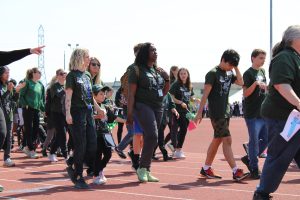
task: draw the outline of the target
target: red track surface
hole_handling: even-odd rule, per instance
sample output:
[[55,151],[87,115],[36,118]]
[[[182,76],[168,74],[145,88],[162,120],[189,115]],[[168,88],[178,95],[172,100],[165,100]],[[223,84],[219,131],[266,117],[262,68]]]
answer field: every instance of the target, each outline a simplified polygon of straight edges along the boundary
[[[113,157],[105,170],[105,174],[108,179],[107,185],[97,186],[93,185],[91,179],[86,179],[91,186],[91,190],[76,190],[66,174],[64,161],[60,158],[59,162],[52,165],[47,158],[41,158],[36,160],[25,158],[24,154],[20,152],[13,153],[12,158],[16,162],[17,166],[13,168],[6,168],[0,167],[0,184],[4,186],[5,190],[0,193],[0,199],[37,199],[41,200],[54,199],[86,199],[90,200],[95,199],[128,199],[133,200],[137,199],[141,200],[146,199],[205,199],[209,200],[220,199],[252,199],[253,192],[258,182],[257,180],[247,180],[241,183],[236,183],[232,181],[232,173],[222,153],[221,147],[213,164],[215,171],[224,177],[220,180],[210,180],[199,177],[199,171],[204,162],[207,148],[212,137],[212,128],[209,120],[205,119],[193,132],[188,133],[184,147],[184,151],[187,157],[185,160],[179,160],[166,162],[160,161],[153,162],[151,172],[160,179],[160,183],[139,183],[135,174],[131,169],[130,160],[120,160],[117,155],[113,153]],[[300,171],[295,166],[291,165],[274,197],[274,199],[282,199],[286,200],[295,199],[300,199],[300,192],[299,188],[300,180]],[[243,119],[231,119],[231,132],[233,139],[233,149],[238,166],[246,170],[246,167],[241,163],[240,158],[244,153],[242,146],[243,142],[248,140],[245,123]],[[2,165],[3,152],[0,152],[1,163]],[[261,168],[265,159],[260,159]]]

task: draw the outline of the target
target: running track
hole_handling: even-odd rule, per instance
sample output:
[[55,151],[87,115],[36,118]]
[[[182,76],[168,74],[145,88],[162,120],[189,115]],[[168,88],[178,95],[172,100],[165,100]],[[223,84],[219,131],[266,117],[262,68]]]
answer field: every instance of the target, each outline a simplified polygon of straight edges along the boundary
[[[76,190],[67,176],[63,159],[61,157],[59,163],[51,164],[47,158],[36,159],[36,160],[25,158],[24,154],[20,152],[13,153],[12,156],[17,165],[15,168],[2,168],[3,151],[0,154],[0,184],[5,185],[5,190],[0,193],[0,199],[37,199],[42,200],[53,199],[57,200],[62,199],[86,199],[90,200],[95,199],[139,200],[172,199],[176,200],[187,199],[205,199],[209,200],[220,199],[252,199],[253,192],[258,182],[257,180],[247,180],[241,183],[236,183],[232,181],[231,170],[223,157],[221,147],[218,153],[213,166],[217,172],[224,177],[220,180],[207,180],[199,176],[199,170],[205,159],[207,148],[212,137],[212,128],[209,120],[204,119],[198,128],[188,133],[184,147],[184,151],[187,157],[185,160],[179,160],[166,162],[160,161],[154,161],[151,170],[156,177],[160,178],[160,183],[139,183],[135,174],[131,169],[130,160],[122,160],[114,153],[110,163],[105,170],[105,174],[108,179],[107,185],[97,186],[90,184],[91,190]],[[300,199],[300,172],[295,166],[291,165],[278,190],[274,195],[274,199],[282,199],[287,200],[296,199]],[[233,137],[233,149],[238,166],[246,170],[246,167],[241,163],[240,158],[244,153],[242,146],[243,142],[248,140],[245,123],[242,118],[233,118],[231,121],[231,133]],[[264,159],[260,159],[260,166],[263,165]],[[88,183],[92,183],[92,179],[87,179]]]

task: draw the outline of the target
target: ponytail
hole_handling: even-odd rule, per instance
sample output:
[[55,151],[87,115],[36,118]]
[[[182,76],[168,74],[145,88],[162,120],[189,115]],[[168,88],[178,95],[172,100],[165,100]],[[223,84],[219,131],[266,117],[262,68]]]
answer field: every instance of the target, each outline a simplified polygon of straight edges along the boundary
[[285,42],[282,40],[283,41],[277,43],[277,45],[276,43],[272,49],[272,58],[273,58],[279,53],[286,47]]

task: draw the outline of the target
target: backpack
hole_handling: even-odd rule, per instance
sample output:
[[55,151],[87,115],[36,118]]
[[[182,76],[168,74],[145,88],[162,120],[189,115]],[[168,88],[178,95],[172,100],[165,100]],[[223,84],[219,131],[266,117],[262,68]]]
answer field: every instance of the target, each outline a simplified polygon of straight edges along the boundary
[[[121,93],[127,102],[128,96],[128,89],[129,85],[128,80],[128,76],[130,69],[127,69],[125,73],[122,76],[120,80],[121,82],[122,93]],[[137,76],[139,79],[139,67],[135,65],[134,65],[133,69],[134,69]]]

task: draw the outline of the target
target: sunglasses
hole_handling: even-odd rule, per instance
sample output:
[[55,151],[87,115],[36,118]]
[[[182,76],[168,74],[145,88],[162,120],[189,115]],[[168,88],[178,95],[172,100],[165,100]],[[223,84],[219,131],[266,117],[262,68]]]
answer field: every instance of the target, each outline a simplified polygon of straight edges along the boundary
[[62,76],[66,75],[68,73],[64,72],[60,72],[59,75]]
[[100,67],[101,65],[97,63],[91,63],[91,65],[95,67],[96,66]]

